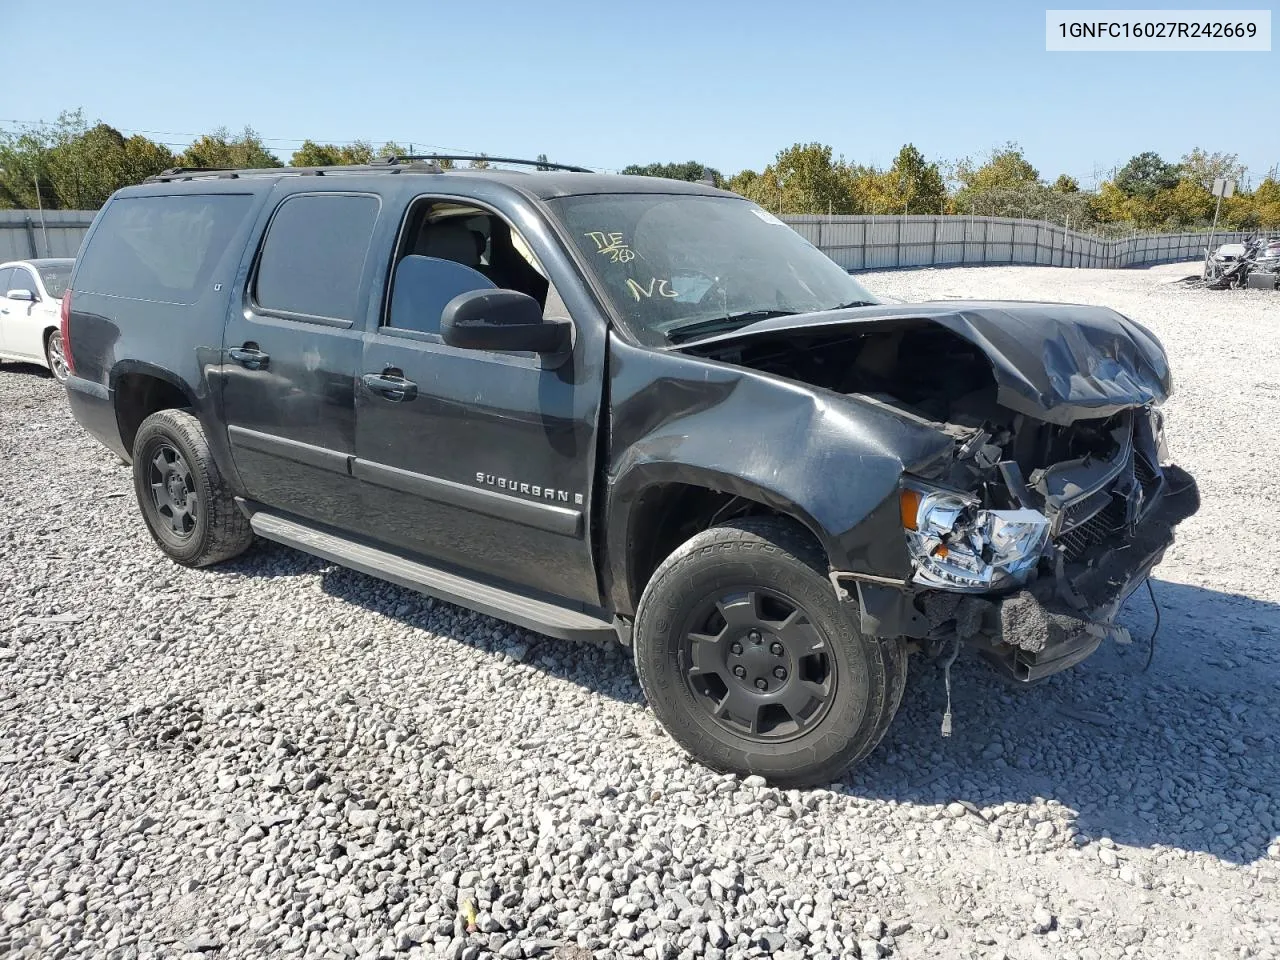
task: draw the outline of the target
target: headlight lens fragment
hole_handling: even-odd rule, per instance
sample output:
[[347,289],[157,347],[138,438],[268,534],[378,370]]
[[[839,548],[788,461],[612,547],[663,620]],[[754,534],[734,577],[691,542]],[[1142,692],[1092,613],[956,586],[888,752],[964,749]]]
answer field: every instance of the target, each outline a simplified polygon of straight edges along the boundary
[[1049,520],[1034,509],[993,510],[983,509],[975,498],[913,482],[903,490],[901,497],[903,527],[916,568],[914,578],[917,583],[955,591],[982,592],[1013,584],[1023,579],[1039,560],[1048,538]]

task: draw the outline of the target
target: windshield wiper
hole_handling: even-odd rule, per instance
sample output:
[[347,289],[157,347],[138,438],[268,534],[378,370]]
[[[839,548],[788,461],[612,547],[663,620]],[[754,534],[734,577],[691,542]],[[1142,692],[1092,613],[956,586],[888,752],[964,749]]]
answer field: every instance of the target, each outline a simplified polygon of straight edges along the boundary
[[778,317],[796,315],[796,311],[780,310],[756,310],[716,317],[680,325],[665,332],[668,339],[675,343],[681,343],[697,337],[734,330],[752,323]]
[[835,310],[842,309],[847,309],[866,306],[879,305],[872,301],[860,300],[857,300],[842,304],[829,309]]

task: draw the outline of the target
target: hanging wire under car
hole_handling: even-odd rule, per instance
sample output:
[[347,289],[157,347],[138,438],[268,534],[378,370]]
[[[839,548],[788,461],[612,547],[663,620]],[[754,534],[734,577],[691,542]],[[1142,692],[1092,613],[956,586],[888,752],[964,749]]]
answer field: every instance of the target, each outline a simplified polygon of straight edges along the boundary
[[942,665],[944,676],[946,695],[946,705],[941,726],[941,737],[950,737],[952,732],[951,686],[950,673],[951,668],[959,654],[961,645],[958,635],[952,638],[953,646],[952,651],[944,661]]
[[1154,611],[1154,624],[1149,643],[1148,657],[1143,669],[1144,674],[1150,668],[1154,655],[1156,643],[1156,637],[1160,628],[1161,618],[1160,608],[1155,596],[1153,586],[1149,576],[1145,580]]

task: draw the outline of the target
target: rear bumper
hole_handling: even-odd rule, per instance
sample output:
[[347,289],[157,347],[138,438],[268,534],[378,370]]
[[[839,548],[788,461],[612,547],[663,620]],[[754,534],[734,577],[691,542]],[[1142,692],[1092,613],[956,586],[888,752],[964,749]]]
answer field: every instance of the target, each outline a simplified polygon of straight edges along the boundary
[[113,400],[110,390],[101,384],[70,375],[65,382],[68,403],[74,417],[87,432],[118,456],[128,458],[128,452],[123,448]]

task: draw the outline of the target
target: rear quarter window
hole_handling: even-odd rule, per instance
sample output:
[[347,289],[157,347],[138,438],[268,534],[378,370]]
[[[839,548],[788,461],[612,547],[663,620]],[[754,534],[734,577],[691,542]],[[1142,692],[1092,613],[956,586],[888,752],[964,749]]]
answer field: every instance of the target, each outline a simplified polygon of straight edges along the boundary
[[148,197],[124,197],[111,201],[80,258],[75,279],[75,290],[124,298],[187,304],[198,301],[222,254],[249,212],[253,197],[247,194],[183,195]]

